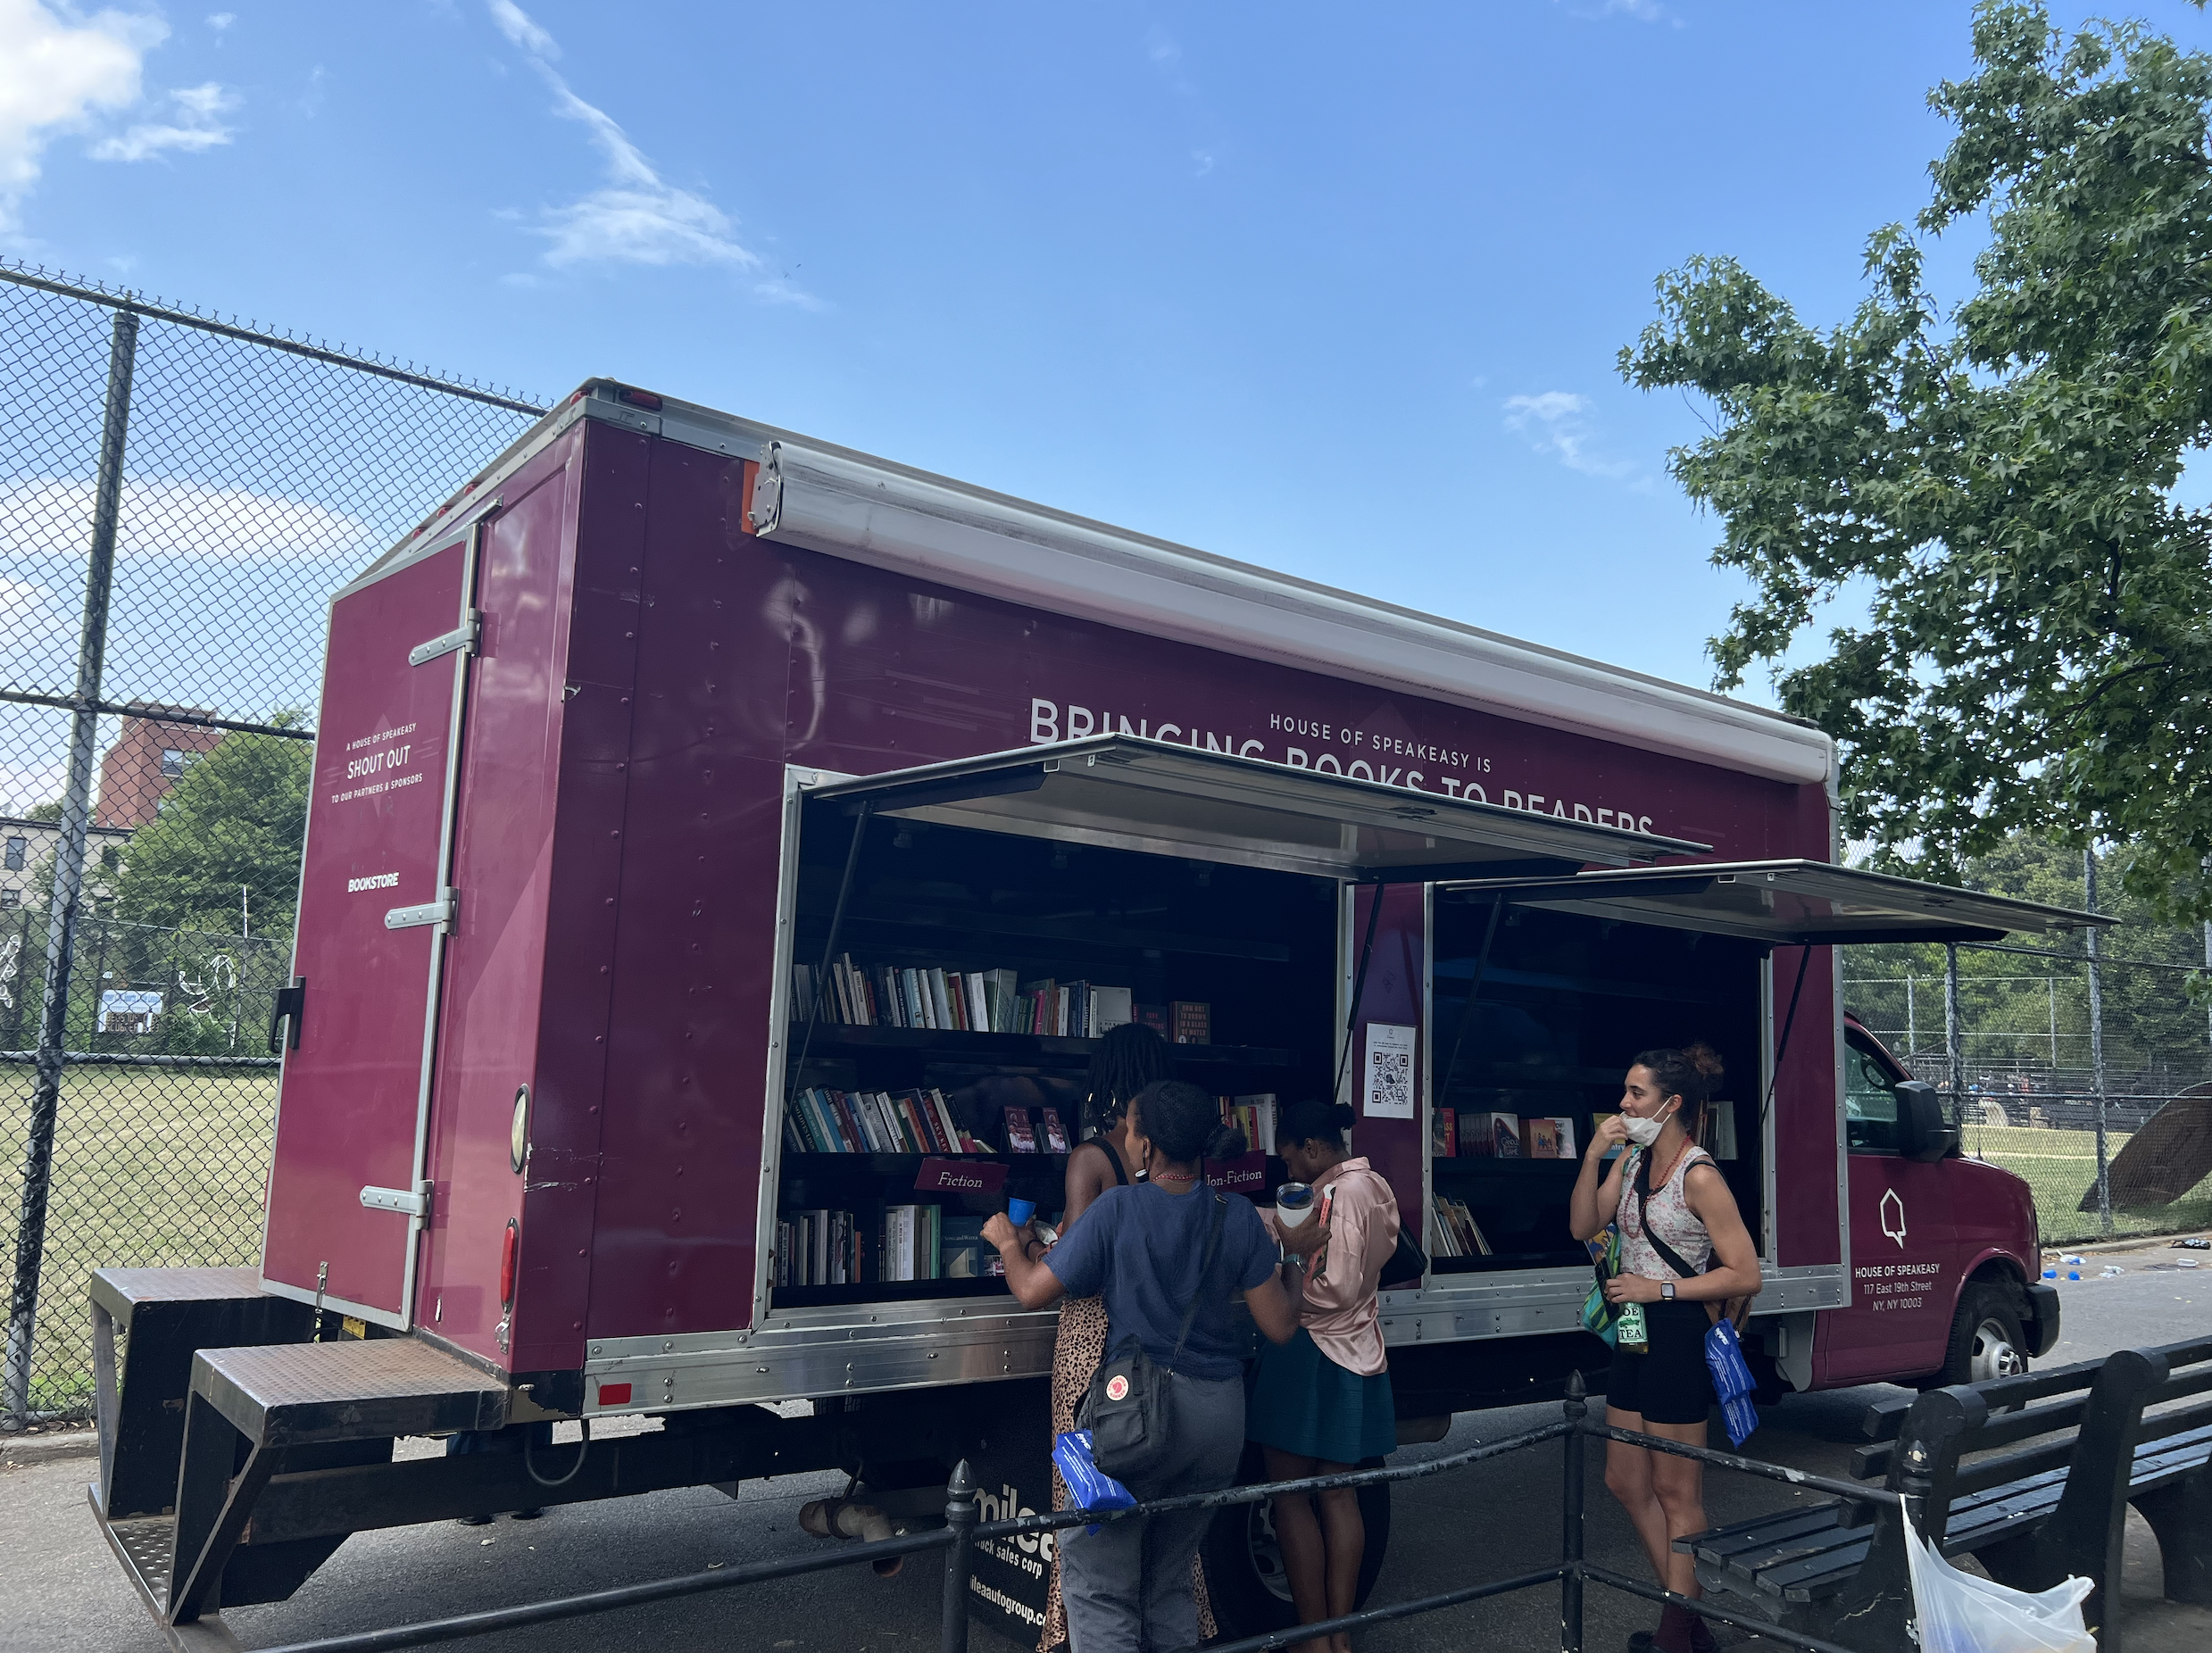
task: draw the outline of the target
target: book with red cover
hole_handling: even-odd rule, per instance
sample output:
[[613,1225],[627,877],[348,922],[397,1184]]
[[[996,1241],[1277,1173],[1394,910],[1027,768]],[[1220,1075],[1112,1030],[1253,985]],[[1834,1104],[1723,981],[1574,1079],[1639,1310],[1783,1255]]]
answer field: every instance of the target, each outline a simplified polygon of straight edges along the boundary
[[1028,1110],[1023,1107],[1007,1106],[1003,1110],[1010,1152],[1034,1153],[1038,1151],[1036,1140]]
[[1178,1044],[1210,1044],[1212,1041],[1210,1003],[1199,1001],[1174,1001],[1170,1007],[1173,1030],[1172,1042]]
[[1052,1107],[1044,1107],[1041,1111],[1046,1151],[1056,1154],[1064,1154],[1070,1151],[1070,1144],[1065,1129],[1057,1109]]

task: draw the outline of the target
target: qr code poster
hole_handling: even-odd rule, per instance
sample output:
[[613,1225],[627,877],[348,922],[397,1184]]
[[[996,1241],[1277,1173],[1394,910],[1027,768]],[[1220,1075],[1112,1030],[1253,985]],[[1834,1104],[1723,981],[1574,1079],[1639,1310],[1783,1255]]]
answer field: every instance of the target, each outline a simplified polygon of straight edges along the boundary
[[1415,1117],[1414,1071],[1417,1030],[1414,1026],[1374,1023],[1367,1024],[1364,1114],[1368,1117],[1411,1119]]

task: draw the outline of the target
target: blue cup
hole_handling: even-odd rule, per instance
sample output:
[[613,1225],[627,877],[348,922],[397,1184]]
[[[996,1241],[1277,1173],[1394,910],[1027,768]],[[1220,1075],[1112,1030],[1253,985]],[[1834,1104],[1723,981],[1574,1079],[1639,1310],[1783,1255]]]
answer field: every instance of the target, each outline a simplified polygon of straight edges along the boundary
[[1035,1216],[1036,1205],[1034,1200],[1010,1197],[1008,1204],[1008,1215],[1011,1223],[1018,1228],[1029,1223]]

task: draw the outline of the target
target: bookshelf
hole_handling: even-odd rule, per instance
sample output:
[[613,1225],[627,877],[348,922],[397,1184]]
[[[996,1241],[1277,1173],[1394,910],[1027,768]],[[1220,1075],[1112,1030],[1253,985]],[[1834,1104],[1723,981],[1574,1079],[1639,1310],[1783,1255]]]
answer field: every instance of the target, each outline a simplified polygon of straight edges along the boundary
[[[942,1098],[932,1159],[991,1167],[992,1192],[917,1185],[925,1155],[886,1151],[880,1107],[862,1151],[827,1151],[820,1122],[783,1140],[777,1191],[778,1256],[771,1261],[772,1301],[790,1308],[1002,1295],[1002,1276],[952,1275],[952,1253],[1013,1196],[1035,1201],[1041,1219],[1059,1216],[1069,1156],[1050,1151],[1047,1109],[1071,1147],[1079,1140],[1089,1068],[1108,1029],[1126,1020],[1148,1022],[1166,1038],[1170,1074],[1218,1097],[1324,1093],[1333,1079],[1338,894],[1334,880],[894,818],[873,819],[855,848],[852,818],[802,810],[785,1046],[788,1092]],[[930,1207],[921,1222],[943,1234],[938,1279],[885,1279],[868,1265],[870,1237],[891,1254],[890,1223],[914,1206]],[[789,1224],[827,1211],[849,1252],[845,1280],[794,1279],[781,1246]],[[1027,1112],[1026,1129],[1012,1126],[1008,1110]],[[1173,1042],[1177,1027],[1199,1042]]]

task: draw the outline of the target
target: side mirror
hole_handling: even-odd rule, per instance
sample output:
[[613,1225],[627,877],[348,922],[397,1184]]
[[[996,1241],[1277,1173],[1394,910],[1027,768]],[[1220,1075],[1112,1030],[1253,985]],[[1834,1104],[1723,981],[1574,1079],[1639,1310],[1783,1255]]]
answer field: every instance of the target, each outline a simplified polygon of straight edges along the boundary
[[1936,1088],[1925,1081],[1908,1080],[1895,1085],[1898,1106],[1897,1137],[1899,1150],[1907,1159],[1930,1163],[1943,1159],[1958,1145],[1958,1131],[1946,1121]]

